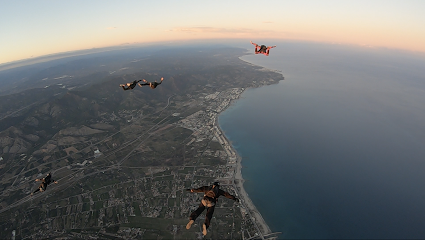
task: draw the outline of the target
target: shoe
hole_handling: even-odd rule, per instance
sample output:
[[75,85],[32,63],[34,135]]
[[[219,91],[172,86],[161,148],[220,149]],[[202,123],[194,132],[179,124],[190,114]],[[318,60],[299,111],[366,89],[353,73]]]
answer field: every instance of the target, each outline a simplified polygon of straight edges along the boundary
[[204,236],[207,235],[207,229],[205,224],[203,224],[203,234]]
[[188,224],[186,225],[186,229],[190,229],[192,224],[194,223],[194,220],[190,220]]

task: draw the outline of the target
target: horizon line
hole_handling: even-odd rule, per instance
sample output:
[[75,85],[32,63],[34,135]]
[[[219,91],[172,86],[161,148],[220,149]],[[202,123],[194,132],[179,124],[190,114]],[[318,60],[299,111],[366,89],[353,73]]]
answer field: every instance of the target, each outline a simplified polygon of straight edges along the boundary
[[[146,46],[153,45],[157,45],[175,43],[201,42],[205,41],[220,40],[242,40],[246,38],[211,38],[209,39],[198,39],[184,40],[178,39],[174,40],[151,42],[145,42],[123,43],[118,45],[114,45],[103,47],[96,47],[83,49],[52,53],[35,57],[26,58],[12,61],[8,62],[0,63],[0,72],[11,69],[21,67],[60,59],[70,57],[86,55],[103,52],[118,50],[137,47],[142,45]],[[311,40],[295,39],[267,38],[256,38],[259,39],[272,39],[282,41],[291,41],[302,42],[319,43],[332,45],[353,46],[364,48],[375,49],[384,49],[422,55],[425,57],[425,51],[413,50],[406,49],[400,48],[393,48],[381,46],[372,46],[361,44],[355,44],[335,42],[315,41]]]

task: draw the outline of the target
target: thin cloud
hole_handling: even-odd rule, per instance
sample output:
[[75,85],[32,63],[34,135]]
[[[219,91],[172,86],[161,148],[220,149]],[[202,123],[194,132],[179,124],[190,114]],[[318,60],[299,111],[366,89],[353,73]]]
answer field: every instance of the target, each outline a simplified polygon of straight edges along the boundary
[[116,27],[109,27],[105,29],[109,30],[114,30],[118,28]]
[[272,33],[275,31],[259,30],[247,28],[226,28],[206,27],[181,27],[179,28],[174,28],[168,31],[176,32],[193,33],[217,33],[226,34],[230,33],[237,34],[246,34],[265,33]]

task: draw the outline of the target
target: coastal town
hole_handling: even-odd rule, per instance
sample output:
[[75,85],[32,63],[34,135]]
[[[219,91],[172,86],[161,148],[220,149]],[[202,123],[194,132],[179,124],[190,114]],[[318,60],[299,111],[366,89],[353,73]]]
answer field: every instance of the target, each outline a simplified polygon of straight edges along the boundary
[[[163,100],[161,105],[153,109],[151,105],[100,113],[98,119],[90,119],[83,125],[59,129],[54,136],[30,155],[24,153],[19,156],[19,163],[26,163],[27,167],[5,174],[0,183],[7,187],[0,197],[1,237],[31,238],[38,239],[62,237],[88,239],[120,238],[127,239],[203,239],[275,239],[279,233],[272,233],[268,226],[244,190],[241,170],[243,161],[218,125],[218,116],[240,97],[247,88],[276,83],[283,78],[280,74],[269,71],[275,78],[253,81],[245,87],[215,88],[206,88],[187,94],[174,94]],[[202,225],[206,215],[202,213],[189,230],[185,228],[191,212],[197,208],[204,195],[188,192],[187,189],[210,185],[215,181],[220,182],[221,188],[240,199],[239,203],[222,197],[218,201],[207,236],[202,236]],[[33,179],[42,177],[54,168],[53,176],[58,183],[49,186],[46,192],[29,195],[37,187]],[[80,99],[93,105],[108,101],[108,96],[96,100]],[[45,111],[61,111],[50,106],[44,106]],[[256,70],[261,74],[265,72]]]

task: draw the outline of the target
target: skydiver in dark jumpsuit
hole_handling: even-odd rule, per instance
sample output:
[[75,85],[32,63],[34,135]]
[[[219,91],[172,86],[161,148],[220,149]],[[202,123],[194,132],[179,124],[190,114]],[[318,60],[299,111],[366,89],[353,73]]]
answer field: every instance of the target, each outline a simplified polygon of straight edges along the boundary
[[199,215],[207,208],[207,211],[205,221],[203,225],[203,235],[207,235],[207,230],[210,224],[215,207],[218,197],[223,196],[230,199],[234,200],[239,203],[239,199],[225,191],[219,189],[219,182],[214,182],[213,186],[205,186],[195,189],[187,189],[188,191],[193,192],[205,192],[204,196],[199,206],[195,211],[191,213],[189,222],[186,227],[186,229],[190,229],[191,226]]
[[54,183],[56,184],[59,183],[51,178],[51,173],[48,173],[46,177],[39,179],[34,180],[37,181],[41,181],[41,183],[38,189],[36,189],[32,194],[31,192],[31,196],[35,193],[39,191],[43,192],[44,191],[46,190],[47,186],[53,182]]
[[137,83],[143,80],[136,80],[131,83],[121,84],[120,85],[123,89],[124,90],[130,90],[134,88],[135,86],[136,88]]
[[275,47],[277,46],[270,46],[268,47],[264,45],[261,45],[261,46],[257,44],[252,42],[253,41],[249,41],[255,46],[255,54],[257,54],[261,53],[267,56],[269,56],[269,53],[270,49]]
[[139,86],[142,87],[144,85],[148,85],[153,89],[154,89],[159,85],[161,84],[164,78],[162,77],[160,82],[159,83],[155,81],[156,82],[149,82],[144,79],[142,80],[146,83],[140,84],[139,82]]

